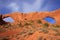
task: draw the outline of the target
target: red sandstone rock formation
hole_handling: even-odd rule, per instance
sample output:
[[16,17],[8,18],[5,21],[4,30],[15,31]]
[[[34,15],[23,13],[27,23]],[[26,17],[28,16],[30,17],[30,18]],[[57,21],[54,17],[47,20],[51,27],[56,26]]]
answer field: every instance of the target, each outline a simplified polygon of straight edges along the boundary
[[[13,18],[14,19],[14,23],[9,24],[1,26],[0,31],[1,29],[0,36],[0,40],[60,40],[60,25],[57,24],[60,24],[60,10],[55,10],[57,11],[47,12],[37,12],[23,13],[15,12],[10,14],[6,14],[2,16],[4,17],[8,17],[6,16]],[[55,24],[51,24],[47,22],[44,20],[42,20],[46,17],[48,17],[48,16],[53,18],[57,21],[56,22]],[[4,29],[3,30],[3,28],[4,28]]]

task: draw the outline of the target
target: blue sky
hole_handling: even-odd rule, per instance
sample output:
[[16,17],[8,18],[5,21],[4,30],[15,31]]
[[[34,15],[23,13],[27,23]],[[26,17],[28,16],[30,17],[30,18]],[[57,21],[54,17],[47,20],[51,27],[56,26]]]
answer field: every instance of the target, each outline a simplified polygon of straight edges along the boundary
[[[38,12],[47,11],[51,11],[56,10],[60,8],[60,0],[0,0],[0,14],[5,14],[15,12],[21,12],[25,13],[30,12]],[[9,21],[12,22],[10,21],[14,21],[10,18],[6,19],[3,20]]]
[[45,21],[52,24],[56,23],[56,20],[50,17],[47,17],[43,19],[45,20]]
[[52,11],[60,8],[60,0],[0,0],[0,14],[4,14],[14,12],[25,12],[23,13],[30,12],[35,12],[38,11],[36,12],[42,11],[40,12],[45,11]]
[[11,22],[11,23],[15,21],[10,17],[3,19],[5,22]]

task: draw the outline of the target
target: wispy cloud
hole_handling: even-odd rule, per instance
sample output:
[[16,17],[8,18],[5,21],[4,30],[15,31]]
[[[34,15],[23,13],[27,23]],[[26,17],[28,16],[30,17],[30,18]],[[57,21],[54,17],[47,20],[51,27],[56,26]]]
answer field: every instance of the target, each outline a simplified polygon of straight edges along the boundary
[[[11,12],[35,12],[35,11],[51,11],[57,9],[57,8],[60,8],[60,0],[0,0],[0,13],[4,14],[4,13],[11,13]],[[6,11],[6,12],[5,12]],[[8,12],[7,12],[8,11]]]
[[19,5],[18,4],[13,2],[14,3],[11,3],[7,6],[12,9],[13,12],[19,12]]
[[43,8],[41,8],[44,1],[45,0],[37,0],[32,4],[25,3],[24,2],[23,7],[24,12],[32,12],[41,10]]

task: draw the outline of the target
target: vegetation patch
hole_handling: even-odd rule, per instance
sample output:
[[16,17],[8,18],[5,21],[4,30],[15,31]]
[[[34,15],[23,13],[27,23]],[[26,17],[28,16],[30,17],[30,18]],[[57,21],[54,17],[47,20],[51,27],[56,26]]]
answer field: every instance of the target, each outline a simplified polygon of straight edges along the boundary
[[42,25],[43,28],[48,28],[49,26],[49,24],[47,23],[45,23],[43,24]]
[[38,40],[43,40],[43,37],[38,37]]
[[22,25],[20,21],[17,25],[20,27],[22,27]]
[[49,31],[47,29],[41,28],[39,30],[44,33],[49,33]]
[[41,24],[43,22],[41,20],[37,20],[37,23]]
[[60,36],[60,32],[58,32],[54,35],[56,36]]
[[24,25],[25,26],[32,25],[34,23],[29,22],[25,22]]

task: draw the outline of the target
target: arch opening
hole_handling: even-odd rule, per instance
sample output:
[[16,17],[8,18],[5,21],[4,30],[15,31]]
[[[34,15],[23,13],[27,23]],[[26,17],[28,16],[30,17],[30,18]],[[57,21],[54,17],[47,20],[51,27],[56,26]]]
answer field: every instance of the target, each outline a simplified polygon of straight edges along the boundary
[[9,17],[2,19],[6,22],[10,22],[10,23],[14,22],[14,19],[10,17]]
[[57,21],[53,18],[48,16],[49,17],[46,17],[43,19],[51,24],[55,24],[56,22]]

